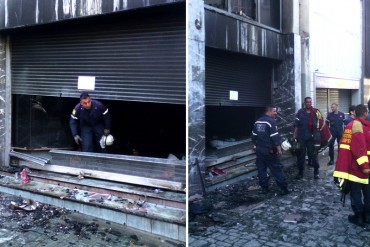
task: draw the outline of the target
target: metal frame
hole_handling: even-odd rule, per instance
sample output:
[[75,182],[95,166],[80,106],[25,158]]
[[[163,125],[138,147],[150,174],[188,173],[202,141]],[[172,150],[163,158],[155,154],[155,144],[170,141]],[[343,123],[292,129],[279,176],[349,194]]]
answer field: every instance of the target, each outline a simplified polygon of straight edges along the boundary
[[205,9],[211,10],[217,12],[230,16],[236,19],[250,23],[276,32],[282,32],[282,1],[280,0],[280,25],[280,29],[276,29],[274,28],[261,23],[260,20],[260,0],[256,0],[256,20],[246,18],[242,16],[235,14],[231,12],[231,0],[225,0],[227,4],[227,10],[220,9],[206,4],[204,4]]

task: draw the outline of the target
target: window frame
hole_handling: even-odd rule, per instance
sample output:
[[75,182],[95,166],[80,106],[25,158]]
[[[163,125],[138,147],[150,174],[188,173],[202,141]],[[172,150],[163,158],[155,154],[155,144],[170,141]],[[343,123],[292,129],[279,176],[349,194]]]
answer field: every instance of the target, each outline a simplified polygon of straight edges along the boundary
[[227,6],[227,10],[225,10],[209,5],[205,2],[204,6],[206,7],[204,8],[213,11],[230,16],[236,19],[250,23],[276,32],[282,32],[282,0],[278,0],[279,2],[279,17],[280,15],[279,22],[279,29],[277,29],[271,26],[266,25],[261,23],[261,13],[260,8],[261,4],[261,0],[255,0],[256,6],[256,20],[254,20],[250,17],[246,17],[236,14],[232,12],[231,3],[232,0],[224,0]]

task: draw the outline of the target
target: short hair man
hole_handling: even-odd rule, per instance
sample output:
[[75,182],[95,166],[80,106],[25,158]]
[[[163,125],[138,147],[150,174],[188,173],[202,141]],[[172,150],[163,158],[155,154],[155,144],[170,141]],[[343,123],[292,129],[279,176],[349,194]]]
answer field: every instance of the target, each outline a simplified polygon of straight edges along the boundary
[[338,104],[336,103],[332,103],[331,108],[332,112],[328,113],[326,120],[327,125],[328,124],[332,137],[329,143],[329,155],[330,159],[328,163],[329,166],[334,164],[334,144],[336,140],[338,144],[342,135],[344,126],[345,115],[344,113],[339,111],[338,108]]
[[304,100],[304,108],[298,110],[295,121],[294,126],[294,130],[293,139],[297,139],[300,145],[301,149],[297,157],[298,173],[295,178],[298,179],[302,179],[304,170],[305,159],[306,153],[311,161],[314,168],[314,178],[319,180],[319,168],[318,155],[315,149],[315,141],[313,137],[314,127],[315,129],[314,122],[318,120],[316,114],[318,110],[312,107],[312,101],[311,97],[306,97]]
[[278,132],[276,123],[275,118],[277,114],[276,107],[272,105],[268,105],[265,110],[265,115],[260,118],[255,122],[254,127],[252,133],[252,141],[256,147],[256,153],[257,157],[256,164],[258,169],[258,173],[259,183],[262,189],[262,194],[267,194],[269,191],[268,186],[267,171],[267,167],[269,168],[278,185],[281,189],[281,195],[284,195],[290,193],[287,187],[287,183],[282,169],[283,165],[281,163],[279,159],[282,155],[281,142],[281,138]]
[[365,223],[370,223],[370,197],[369,176],[370,169],[368,155],[370,148],[369,142],[370,136],[368,122],[366,119],[368,115],[367,107],[361,104],[356,106],[355,113],[357,117],[346,126],[342,137],[339,144],[338,157],[333,175],[336,178],[346,179],[351,184],[350,189],[351,205],[354,215],[349,215],[348,220],[352,223],[361,226]]
[[93,152],[95,151],[100,152],[104,151],[100,148],[99,142],[103,135],[109,135],[111,127],[111,117],[107,107],[100,102],[101,101],[91,99],[88,93],[84,92],[80,96],[80,101],[75,107],[72,112],[70,119],[70,128],[75,141],[79,145],[81,145],[82,152]]
[[344,120],[344,124],[345,126],[355,119],[356,115],[355,114],[355,110],[356,106],[354,105],[353,105],[349,107],[349,116]]

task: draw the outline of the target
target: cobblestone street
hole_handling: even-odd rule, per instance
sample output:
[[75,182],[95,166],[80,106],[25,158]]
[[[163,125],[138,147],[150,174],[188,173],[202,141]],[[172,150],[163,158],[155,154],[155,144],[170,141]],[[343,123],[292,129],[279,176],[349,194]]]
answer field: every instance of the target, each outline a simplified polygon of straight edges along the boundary
[[[213,211],[211,217],[214,223],[202,228],[191,228],[200,223],[190,219],[190,226],[189,237],[189,246],[193,247],[218,246],[241,246],[245,247],[270,246],[343,246],[370,246],[370,230],[348,223],[347,216],[352,213],[350,206],[350,199],[348,194],[344,208],[341,203],[339,190],[333,182],[332,172],[335,166],[327,166],[328,159],[326,154],[320,154],[320,180],[313,179],[313,168],[306,168],[303,180],[295,180],[296,167],[288,168],[287,175],[292,191],[289,195],[279,196],[273,191],[266,195],[259,195],[261,199],[258,203],[237,205],[233,208]],[[283,221],[290,214],[303,216],[297,223]],[[249,193],[246,184],[241,183],[235,186],[244,189],[245,193]],[[256,189],[251,193],[258,194],[260,190]],[[276,188],[276,183],[270,189]]]

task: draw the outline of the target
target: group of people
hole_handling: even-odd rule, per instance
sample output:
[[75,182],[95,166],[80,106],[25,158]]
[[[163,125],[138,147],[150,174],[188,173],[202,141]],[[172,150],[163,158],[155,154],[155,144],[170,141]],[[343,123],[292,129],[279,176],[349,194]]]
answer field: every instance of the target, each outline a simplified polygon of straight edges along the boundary
[[[331,108],[332,112],[327,115],[326,122],[329,128],[332,137],[329,143],[329,166],[334,165],[334,150],[335,140],[338,144],[338,156],[333,175],[335,178],[344,179],[350,186],[351,206],[354,214],[347,217],[350,222],[361,226],[365,223],[370,223],[370,190],[369,179],[370,167],[368,155],[370,155],[370,120],[367,107],[361,104],[349,107],[349,116],[346,118],[344,113],[338,111],[338,103],[332,103]],[[269,168],[271,173],[281,190],[281,195],[285,195],[289,193],[288,184],[284,174],[280,160],[282,154],[282,150],[281,146],[282,140],[278,130],[275,118],[277,114],[276,106],[270,105],[265,108],[265,115],[260,118],[255,122],[252,134],[252,141],[254,144],[257,157],[256,162],[258,170],[259,184],[263,194],[269,193],[267,174],[267,168]],[[317,126],[318,117],[321,113],[317,109],[312,106],[312,100],[309,96],[304,99],[303,107],[296,114],[294,126],[294,133],[292,139],[298,141],[301,150],[297,154],[297,160],[298,172],[294,179],[302,179],[307,155],[310,164],[314,169],[313,179],[319,179],[319,173],[318,148],[315,142],[315,133]],[[368,106],[370,110],[370,100]]]

